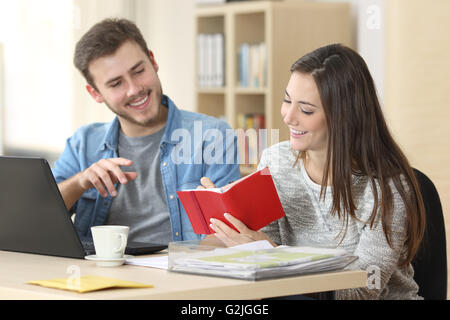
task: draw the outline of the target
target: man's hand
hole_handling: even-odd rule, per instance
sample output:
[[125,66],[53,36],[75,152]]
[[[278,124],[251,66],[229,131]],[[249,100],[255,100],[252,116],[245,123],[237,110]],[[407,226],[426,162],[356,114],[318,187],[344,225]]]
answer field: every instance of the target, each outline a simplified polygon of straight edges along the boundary
[[117,192],[114,186],[117,183],[125,184],[129,181],[137,179],[137,172],[123,172],[119,166],[130,166],[133,161],[122,158],[112,158],[110,159],[102,159],[92,165],[87,169],[80,173],[78,179],[80,187],[85,191],[91,188],[95,187],[102,197],[106,197],[108,192],[113,197],[117,196]]
[[114,186],[117,183],[125,184],[137,178],[137,172],[123,172],[119,166],[130,166],[133,162],[130,160],[122,158],[112,158],[110,159],[103,159],[92,165],[87,169],[58,184],[59,188],[67,209],[70,210],[85,191],[91,188],[96,188],[102,197],[107,197],[108,192],[114,197],[118,194]]

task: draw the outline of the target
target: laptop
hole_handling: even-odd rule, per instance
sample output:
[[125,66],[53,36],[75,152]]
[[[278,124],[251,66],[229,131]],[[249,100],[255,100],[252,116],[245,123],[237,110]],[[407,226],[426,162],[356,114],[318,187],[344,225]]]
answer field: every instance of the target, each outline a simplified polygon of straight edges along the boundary
[[[47,161],[41,158],[17,157],[0,157],[0,250],[56,256],[81,259],[88,255],[94,254],[95,250],[92,241],[82,241],[79,236],[74,226]],[[151,254],[167,248],[167,244],[129,242],[124,253],[134,255]]]

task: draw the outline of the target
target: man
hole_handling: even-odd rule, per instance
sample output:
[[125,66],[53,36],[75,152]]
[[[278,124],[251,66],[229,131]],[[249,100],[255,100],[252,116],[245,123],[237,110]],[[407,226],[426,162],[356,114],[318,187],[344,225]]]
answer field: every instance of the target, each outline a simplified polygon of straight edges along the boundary
[[[237,161],[228,161],[237,157],[236,142],[234,136],[226,123],[205,115],[181,110],[163,93],[157,72],[159,67],[140,32],[134,23],[123,19],[106,19],[91,28],[76,45],[74,63],[87,81],[86,89],[96,102],[105,104],[118,116],[110,123],[95,123],[82,127],[69,139],[62,155],[55,163],[53,172],[67,208],[76,213],[74,224],[81,237],[90,237],[90,226],[107,224],[126,225],[130,227],[129,241],[165,243],[172,241],[199,239],[200,235],[195,235],[189,220],[176,194],[177,190],[197,188],[202,177],[207,176],[219,187],[241,177]],[[215,161],[205,161],[205,150],[213,151]]]

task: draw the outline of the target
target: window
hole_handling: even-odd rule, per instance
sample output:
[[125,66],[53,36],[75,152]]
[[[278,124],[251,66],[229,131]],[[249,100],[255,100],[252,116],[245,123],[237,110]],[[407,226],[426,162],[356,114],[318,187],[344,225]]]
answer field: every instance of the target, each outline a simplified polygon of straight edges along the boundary
[[3,108],[0,113],[3,138],[3,147],[18,150],[34,150],[40,152],[60,152],[64,146],[65,140],[69,135],[72,128],[70,123],[72,94],[72,29],[77,21],[77,13],[72,1],[66,0],[29,0],[7,1],[0,0],[0,43],[3,47],[4,58],[3,87]]

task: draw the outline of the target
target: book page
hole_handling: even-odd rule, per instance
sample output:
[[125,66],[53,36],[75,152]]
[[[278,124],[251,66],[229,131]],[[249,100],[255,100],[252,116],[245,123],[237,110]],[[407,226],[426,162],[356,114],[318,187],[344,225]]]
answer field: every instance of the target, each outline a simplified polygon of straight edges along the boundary
[[181,191],[207,191],[219,193],[223,193],[223,192],[222,188],[210,188],[206,189],[198,189],[184,190]]
[[[225,192],[235,185],[249,178],[263,170],[267,168],[263,168],[263,169],[256,171],[251,174],[241,178],[226,185],[222,187],[210,188],[189,189],[183,190],[179,190],[182,191],[210,191],[219,193],[223,193]],[[200,182],[199,185],[200,187]]]

